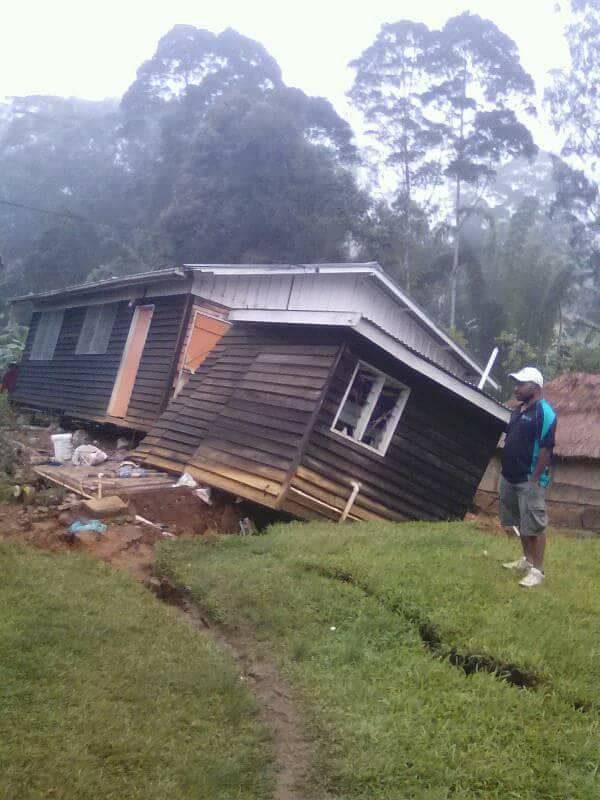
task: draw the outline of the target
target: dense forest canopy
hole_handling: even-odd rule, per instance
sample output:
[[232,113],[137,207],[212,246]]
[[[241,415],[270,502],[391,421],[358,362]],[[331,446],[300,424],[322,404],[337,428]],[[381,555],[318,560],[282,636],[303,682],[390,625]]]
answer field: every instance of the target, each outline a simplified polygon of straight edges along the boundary
[[[571,69],[552,72],[542,105],[536,109],[535,83],[522,66],[516,44],[490,21],[467,12],[448,20],[439,30],[405,20],[384,25],[373,43],[351,63],[354,79],[348,96],[365,123],[358,136],[328,101],[285,85],[278,64],[262,45],[230,29],[219,34],[180,24],[167,33],[120,100],[96,102],[49,96],[13,97],[0,106],[0,301],[12,295],[189,261],[262,263],[375,259],[458,339],[484,358],[499,343],[505,368],[526,361],[540,363],[549,372],[572,369],[600,370],[600,268],[598,176],[600,149],[600,124],[597,95],[600,78],[600,3],[596,0],[572,0],[571,21],[565,33],[571,54]],[[559,131],[564,143],[561,153],[540,152],[531,133],[531,121],[537,112]],[[0,358],[18,349],[18,334],[5,308],[1,321]]]

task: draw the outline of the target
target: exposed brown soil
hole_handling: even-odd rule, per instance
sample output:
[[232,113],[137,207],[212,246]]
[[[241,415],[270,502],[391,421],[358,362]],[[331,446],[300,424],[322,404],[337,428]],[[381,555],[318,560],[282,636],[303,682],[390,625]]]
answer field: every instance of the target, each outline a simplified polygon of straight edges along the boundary
[[192,535],[201,535],[209,531],[227,534],[239,533],[239,525],[242,514],[239,504],[232,503],[231,498],[223,494],[213,493],[212,505],[208,505],[196,496],[191,489],[184,488],[177,489],[140,491],[128,498],[123,496],[124,501],[130,500],[133,513],[141,516],[155,523],[167,526],[167,530],[175,535],[187,534]]

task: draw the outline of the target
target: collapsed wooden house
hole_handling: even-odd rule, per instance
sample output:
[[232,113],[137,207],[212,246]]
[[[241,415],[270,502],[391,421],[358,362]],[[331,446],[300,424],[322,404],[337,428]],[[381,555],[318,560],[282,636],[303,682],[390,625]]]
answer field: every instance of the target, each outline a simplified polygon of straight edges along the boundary
[[[549,382],[544,389],[544,395],[558,413],[558,423],[552,470],[552,481],[547,491],[547,504],[551,524],[561,527],[584,528],[600,532],[600,374],[566,373]],[[486,470],[477,494],[477,503],[484,510],[496,512],[497,507],[497,497],[500,474],[501,453],[499,449]]]
[[188,471],[202,482],[302,518],[347,516],[357,519],[442,519],[463,517],[509,417],[505,408],[473,385],[483,370],[388,278],[376,263],[300,265],[193,265],[16,299],[33,303],[34,311],[14,399],[26,407],[55,411],[76,418],[116,424],[146,433],[137,453],[146,463],[175,472]]

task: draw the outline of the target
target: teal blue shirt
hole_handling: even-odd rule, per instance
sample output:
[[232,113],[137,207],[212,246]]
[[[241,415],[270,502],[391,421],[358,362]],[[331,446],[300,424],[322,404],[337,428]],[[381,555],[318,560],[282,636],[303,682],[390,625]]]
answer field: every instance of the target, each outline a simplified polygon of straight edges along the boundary
[[[555,445],[555,436],[557,424],[557,416],[554,410],[546,400],[541,399],[527,409],[514,411],[509,422],[502,457],[502,476],[511,483],[523,483],[529,480],[537,465],[540,449],[553,449]],[[550,470],[547,468],[540,478],[540,485],[547,486],[550,481]]]

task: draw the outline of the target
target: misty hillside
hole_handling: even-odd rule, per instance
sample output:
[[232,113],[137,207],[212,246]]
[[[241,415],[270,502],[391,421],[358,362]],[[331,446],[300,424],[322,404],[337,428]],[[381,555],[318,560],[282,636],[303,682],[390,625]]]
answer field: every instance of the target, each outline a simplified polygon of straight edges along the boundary
[[[439,32],[413,22],[390,23],[352,65],[355,80],[349,98],[366,123],[359,136],[324,98],[312,97],[283,83],[280,67],[262,45],[230,29],[219,34],[178,24],[160,40],[155,55],[139,67],[136,78],[121,99],[98,102],[47,96],[13,97],[0,104],[0,298],[189,261],[200,262],[289,262],[377,260],[441,323],[484,358],[500,342],[505,366],[535,357],[551,371],[573,368],[600,369],[600,279],[598,245],[598,185],[589,177],[600,149],[571,122],[563,154],[539,152],[529,128],[534,98],[533,82],[521,65],[516,45],[491,22],[465,13],[448,21]],[[581,87],[572,87],[569,74],[558,74],[544,108],[549,124],[563,125],[571,103],[586,103]],[[584,11],[574,21],[600,27],[600,12]],[[578,31],[568,33],[575,64]],[[599,59],[592,66],[600,77]]]

